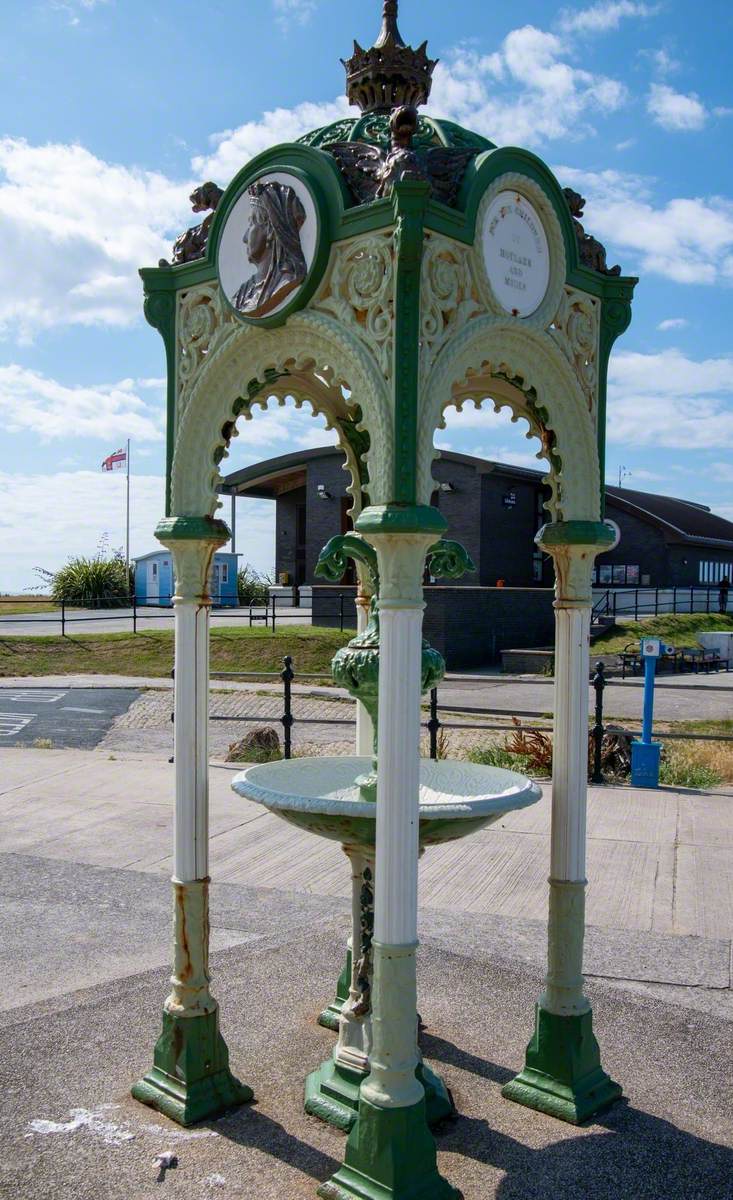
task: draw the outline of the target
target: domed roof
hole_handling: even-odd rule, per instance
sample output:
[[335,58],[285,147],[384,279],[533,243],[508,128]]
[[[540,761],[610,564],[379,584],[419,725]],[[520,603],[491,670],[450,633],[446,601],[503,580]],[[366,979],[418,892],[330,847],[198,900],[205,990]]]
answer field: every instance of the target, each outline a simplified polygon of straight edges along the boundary
[[[337,142],[360,142],[376,145],[387,151],[390,147],[390,113],[370,113],[358,117],[347,117],[303,135],[296,141],[317,148],[324,148]],[[475,149],[481,151],[495,148],[495,144],[481,135],[450,121],[420,113],[412,144],[415,148],[448,147],[459,149]]]

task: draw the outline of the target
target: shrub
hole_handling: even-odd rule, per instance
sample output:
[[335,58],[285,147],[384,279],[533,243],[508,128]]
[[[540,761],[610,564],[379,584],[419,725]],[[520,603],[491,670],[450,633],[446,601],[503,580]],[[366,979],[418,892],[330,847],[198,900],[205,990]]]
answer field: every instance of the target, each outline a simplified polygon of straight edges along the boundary
[[266,606],[269,601],[269,595],[268,588],[271,581],[269,577],[259,575],[250,564],[244,564],[238,569],[237,578],[238,602],[244,606],[249,605]]
[[106,539],[102,539],[94,557],[89,558],[81,556],[69,559],[65,565],[55,572],[46,571],[42,568],[36,568],[37,573],[43,578],[50,588],[52,600],[57,603],[65,602],[90,607],[99,604],[112,607],[129,604],[134,586],[132,573],[127,567],[120,551],[110,555],[106,545]]

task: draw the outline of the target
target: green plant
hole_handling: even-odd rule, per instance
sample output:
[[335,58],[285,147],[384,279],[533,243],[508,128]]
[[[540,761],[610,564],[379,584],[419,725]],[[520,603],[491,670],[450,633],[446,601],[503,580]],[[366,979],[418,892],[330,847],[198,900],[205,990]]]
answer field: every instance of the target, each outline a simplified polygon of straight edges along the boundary
[[704,790],[718,786],[723,782],[721,773],[696,753],[697,747],[695,746],[689,749],[680,747],[665,748],[660,766],[659,782],[666,785]]
[[486,746],[473,749],[468,754],[469,761],[480,764],[526,773],[530,767],[530,760],[512,753],[504,746],[497,743],[493,743]]
[[55,572],[40,568],[35,569],[50,589],[53,601],[57,603],[65,602],[90,607],[101,604],[104,608],[129,604],[134,586],[132,572],[128,568],[119,550],[110,554],[105,535],[100,541],[94,556],[90,558],[79,556],[69,559],[65,565]]
[[266,606],[269,601],[269,586],[272,581],[268,576],[258,574],[250,564],[242,564],[237,573],[237,587],[239,604],[243,606],[251,605]]

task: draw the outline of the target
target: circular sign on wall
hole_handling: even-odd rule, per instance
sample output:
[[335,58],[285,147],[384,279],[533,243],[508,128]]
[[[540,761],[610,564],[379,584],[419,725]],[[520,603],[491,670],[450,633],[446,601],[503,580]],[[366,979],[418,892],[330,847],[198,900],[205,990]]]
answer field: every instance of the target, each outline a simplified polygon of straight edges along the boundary
[[315,256],[318,234],[318,214],[315,202],[306,184],[299,178],[287,172],[273,172],[259,177],[244,190],[228,213],[219,242],[218,271],[222,290],[236,313],[246,320],[255,321],[275,315],[290,306],[305,283]]
[[529,316],[539,308],[547,292],[550,275],[550,266],[548,241],[541,218],[531,203],[517,191],[503,191],[496,195],[485,212],[482,235],[484,260],[488,278],[497,301],[506,312],[519,317]]

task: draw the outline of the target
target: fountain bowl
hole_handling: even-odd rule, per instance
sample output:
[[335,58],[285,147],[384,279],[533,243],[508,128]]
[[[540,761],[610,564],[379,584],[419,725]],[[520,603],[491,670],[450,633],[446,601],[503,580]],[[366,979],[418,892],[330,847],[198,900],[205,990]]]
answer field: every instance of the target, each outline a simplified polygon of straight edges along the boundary
[[[356,779],[370,772],[372,761],[367,757],[350,756],[297,758],[250,766],[232,779],[232,788],[240,795],[261,805],[298,828],[347,845],[372,849],[375,841],[376,804],[362,799]],[[529,806],[541,799],[541,788],[527,777],[508,770],[456,760],[420,759],[419,831],[421,848],[459,839],[497,821],[511,811]]]

